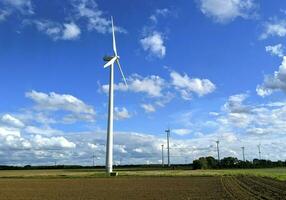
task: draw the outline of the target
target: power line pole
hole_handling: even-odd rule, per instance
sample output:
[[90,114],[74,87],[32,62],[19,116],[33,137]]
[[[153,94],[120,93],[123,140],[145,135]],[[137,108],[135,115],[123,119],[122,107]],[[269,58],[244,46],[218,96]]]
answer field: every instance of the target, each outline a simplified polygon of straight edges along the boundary
[[93,151],[93,157],[92,155],[93,161],[93,168],[95,165],[95,156]]
[[258,147],[259,159],[260,161],[261,159],[261,144],[260,144],[256,147]]
[[164,144],[161,145],[162,149],[162,167],[164,167]]
[[219,140],[216,141],[217,147],[217,151],[218,163],[220,163],[220,157],[219,144]]
[[245,163],[245,147],[241,147],[242,149],[243,160]]
[[169,141],[170,133],[170,129],[169,128],[166,130],[165,131],[167,134],[167,147],[168,161],[168,165],[170,168],[171,163],[170,165],[170,154]]

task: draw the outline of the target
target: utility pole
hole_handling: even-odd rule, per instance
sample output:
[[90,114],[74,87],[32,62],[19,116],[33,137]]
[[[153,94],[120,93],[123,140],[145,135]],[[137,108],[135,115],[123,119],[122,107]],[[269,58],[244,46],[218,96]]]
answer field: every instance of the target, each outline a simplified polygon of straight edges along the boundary
[[218,163],[220,163],[220,157],[219,144],[219,140],[216,141],[217,147],[217,151]]
[[95,165],[95,156],[93,151],[93,157],[92,155],[93,161],[93,168]]
[[261,144],[260,144],[256,147],[258,147],[259,159],[260,161],[261,159]]
[[167,147],[168,161],[168,166],[169,168],[171,164],[170,163],[170,152],[169,141],[170,133],[170,129],[169,128],[166,130],[165,131],[167,134]]
[[241,147],[242,149],[243,160],[245,163],[245,147]]
[[164,144],[161,145],[162,149],[162,167],[164,167]]

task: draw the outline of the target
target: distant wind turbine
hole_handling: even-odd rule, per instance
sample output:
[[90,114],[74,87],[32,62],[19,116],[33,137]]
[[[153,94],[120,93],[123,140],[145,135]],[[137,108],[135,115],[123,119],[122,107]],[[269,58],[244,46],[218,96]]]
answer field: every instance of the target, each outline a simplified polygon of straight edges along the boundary
[[170,160],[170,133],[171,131],[169,127],[166,131],[165,129],[165,131],[167,135],[167,148],[168,162],[168,167],[172,166],[171,165]]
[[108,117],[107,137],[106,150],[106,172],[109,174],[113,172],[113,120],[114,100],[114,65],[115,61],[118,66],[123,79],[126,86],[127,88],[127,83],[119,61],[120,58],[117,53],[114,25],[113,23],[113,19],[111,16],[112,30],[113,51],[114,55],[112,56],[106,56],[102,59],[107,62],[104,66],[104,68],[109,67],[110,67],[110,71],[109,90],[109,96]]
[[217,147],[217,151],[218,163],[220,163],[220,157],[219,144],[220,141],[218,139],[216,142]]
[[257,144],[259,156],[259,160],[261,160],[261,145],[260,142],[258,146]]

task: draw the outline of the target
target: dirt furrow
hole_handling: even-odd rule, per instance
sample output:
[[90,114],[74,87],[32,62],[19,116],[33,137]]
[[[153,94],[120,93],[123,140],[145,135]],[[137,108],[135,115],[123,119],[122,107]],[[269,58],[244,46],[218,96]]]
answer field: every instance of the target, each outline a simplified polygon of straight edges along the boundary
[[281,190],[282,191],[286,192],[286,182],[284,181],[280,181],[269,178],[263,177],[256,177],[254,178],[260,182],[264,183],[268,185],[270,185]]
[[258,197],[257,197],[255,193],[246,189],[239,184],[234,177],[230,176],[228,177],[222,177],[223,183],[223,185],[227,193],[229,193],[231,197],[232,197],[235,199],[262,199]]
[[243,182],[244,183],[250,187],[255,188],[260,191],[261,194],[271,199],[281,199],[281,198],[283,195],[286,199],[286,191],[276,187],[275,186],[268,183],[262,178],[252,177],[238,177],[239,181]]

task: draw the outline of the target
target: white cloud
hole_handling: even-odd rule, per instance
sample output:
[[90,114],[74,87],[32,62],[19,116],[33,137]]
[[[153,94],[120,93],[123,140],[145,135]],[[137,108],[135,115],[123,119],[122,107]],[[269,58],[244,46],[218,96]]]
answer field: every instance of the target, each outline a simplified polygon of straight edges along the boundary
[[[258,85],[256,88],[256,91],[259,96],[263,97],[271,95],[273,92],[273,90],[263,86],[264,85],[260,86],[262,85]],[[264,82],[266,79],[266,77],[264,77]]]
[[[71,113],[73,114],[68,114],[64,116],[61,122],[65,124],[70,124],[80,121],[91,122],[95,122],[95,114],[81,113]],[[57,122],[60,123],[60,121]]]
[[38,148],[75,148],[76,146],[76,144],[67,140],[67,139],[61,136],[57,137],[54,137],[46,138],[40,135],[37,135],[33,137],[32,140]]
[[34,14],[32,2],[31,0],[3,0],[3,2],[8,8],[9,9],[15,9],[19,10],[22,14]]
[[159,22],[158,21],[158,17],[163,16],[161,17],[165,17],[171,13],[171,12],[168,8],[164,8],[162,9],[156,9],[154,13],[150,16],[150,19],[155,23]]
[[[125,86],[125,84],[121,82],[117,84],[114,84],[114,90],[117,91],[127,92],[140,93],[153,100],[152,104],[148,103],[141,103],[141,107],[147,112],[155,112],[156,107],[163,107],[172,100],[175,96],[177,91],[181,94],[182,98],[189,101],[194,93],[201,97],[208,94],[213,92],[216,88],[212,82],[207,79],[189,78],[188,75],[181,75],[173,70],[170,75],[172,80],[165,80],[159,76],[153,75],[143,77],[137,74],[134,74],[128,77],[127,80],[128,87]],[[109,85],[100,85],[100,90],[107,94],[109,89]]]
[[[0,138],[1,144],[0,148],[1,146],[4,149],[18,149],[29,148],[31,147],[31,143],[23,138],[22,138],[18,136],[11,135],[7,135],[7,136]],[[11,156],[11,151],[10,154]]]
[[217,112],[209,112],[209,115],[212,116],[219,116],[219,113]]
[[278,56],[279,57],[283,57],[284,53],[284,49],[282,44],[278,44],[276,45],[270,46],[270,45],[265,47],[266,52],[268,52],[272,55]]
[[169,91],[165,92],[163,96],[155,102],[156,105],[160,107],[165,107],[167,103],[169,103],[175,96],[175,94]]
[[251,18],[255,13],[256,3],[255,5],[254,0],[199,0],[199,6],[202,13],[207,16],[212,18],[217,22],[222,23],[226,23],[232,21],[238,17],[240,17],[246,19]]
[[28,24],[35,24],[37,29],[50,37],[54,40],[72,40],[76,39],[80,36],[81,32],[80,28],[73,22],[69,23],[64,23],[63,25],[59,23],[47,20],[36,20],[30,21],[26,20],[25,23]]
[[66,40],[70,40],[78,38],[81,33],[81,31],[79,27],[75,24],[73,23],[69,23],[71,24],[64,24],[64,27],[62,39]]
[[4,123],[14,127],[24,127],[25,125],[23,122],[15,117],[13,117],[13,116],[9,114],[6,114],[2,116],[1,121],[4,122]]
[[220,135],[220,133],[231,133],[238,132],[240,137],[246,134],[247,138],[250,135],[260,136],[279,137],[286,134],[285,130],[286,126],[285,122],[286,118],[286,106],[285,102],[272,102],[267,104],[263,104],[249,105],[245,104],[245,98],[249,96],[246,94],[238,94],[230,97],[223,107],[222,112],[218,116],[216,120],[218,129],[217,131]]
[[59,121],[51,116],[50,116],[48,112],[42,112],[38,110],[28,109],[24,109],[26,110],[21,110],[21,112],[17,113],[14,114],[15,117],[21,121],[26,124],[32,124],[34,123],[47,125],[52,124],[58,123]]
[[60,24],[46,20],[37,20],[33,21],[35,24],[37,29],[42,32],[49,36],[55,40],[59,39],[61,36],[62,28]]
[[5,21],[7,17],[11,14],[11,12],[6,10],[0,10],[0,22],[3,21]]
[[[21,129],[12,127],[4,126],[0,126],[0,149],[4,149],[19,148],[27,148],[31,147],[31,145],[29,141],[22,137],[21,136]],[[12,155],[8,154],[9,157]]]
[[[92,151],[98,157],[96,165],[104,165],[105,161],[105,148],[106,130],[102,131],[67,134],[66,138],[56,137],[48,138],[41,136],[33,136],[29,141],[13,136],[6,137],[5,141],[0,135],[0,150],[5,147],[16,148],[23,148],[23,144],[28,148],[31,143],[31,151],[26,152],[18,151],[14,154],[12,150],[9,154],[1,155],[0,161],[3,163],[16,163],[17,160],[23,166],[23,156],[29,164],[52,163],[56,160],[61,164],[74,164],[91,165],[92,161]],[[121,161],[122,164],[140,164],[144,163],[148,160],[153,163],[159,163],[161,156],[161,145],[164,144],[166,148],[166,137],[163,135],[152,135],[147,133],[125,132],[116,132],[114,148],[114,163]],[[240,155],[242,145],[245,146],[247,153],[247,159],[252,159],[256,157],[258,140],[262,145],[263,153],[263,158],[270,158],[274,160],[283,159],[284,154],[282,153],[286,146],[283,142],[286,138],[285,132],[277,138],[273,134],[278,125],[275,125],[276,128],[267,133],[259,134],[255,133],[239,135],[237,132],[229,131],[224,131],[219,138],[220,142],[221,157],[232,156],[236,156]],[[196,159],[202,156],[216,156],[215,140],[217,139],[217,134],[207,134],[201,133],[192,138],[177,139],[173,136],[170,141],[171,149],[171,155],[177,155],[177,157],[171,157],[171,163],[184,163],[184,158]],[[275,110],[272,117],[276,114],[282,114],[281,108]],[[269,119],[271,113],[262,114]],[[61,149],[61,151],[50,151],[50,149]],[[283,116],[279,116],[281,124]],[[285,120],[285,109],[283,109]],[[280,128],[282,129],[283,123]]]
[[264,30],[262,34],[260,35],[260,39],[266,39],[271,36],[275,36],[282,37],[286,36],[286,20],[272,20],[270,21],[265,23],[264,26]]
[[192,94],[195,93],[199,96],[203,96],[213,92],[216,88],[216,87],[211,81],[207,79],[191,78],[186,74],[182,75],[177,72],[173,71],[170,74],[172,83],[175,87],[181,94],[182,98],[186,100],[190,100],[192,98]]
[[[123,83],[115,84],[114,86],[114,90],[123,91],[129,91],[137,93],[144,93],[150,96],[151,97],[161,97],[162,95],[162,90],[164,89],[165,81],[165,80],[158,76],[153,75],[145,77],[135,74],[134,74],[127,78],[128,87],[126,87]],[[106,93],[108,92],[109,86],[110,85],[102,85],[102,90]]]
[[41,110],[50,110],[54,111],[61,110],[69,111],[73,113],[82,113],[94,115],[95,113],[94,109],[90,106],[84,103],[84,102],[77,98],[71,95],[67,94],[59,94],[52,92],[48,94],[32,90],[31,92],[26,92],[26,97],[31,99],[37,104],[36,107]]
[[30,15],[34,14],[34,12],[32,2],[31,0],[3,0],[1,1],[0,2],[0,22],[5,21],[8,17],[14,13],[17,13],[23,15]]
[[49,126],[42,127],[32,126],[28,126],[24,129],[24,133],[25,132],[29,134],[40,135],[45,135],[50,136],[52,135],[63,134],[63,132],[49,127]]
[[162,58],[165,56],[166,52],[166,47],[164,43],[164,38],[161,33],[155,31],[149,34],[145,37],[140,40],[140,42],[144,50],[149,52],[150,55],[160,58]]
[[126,146],[125,145],[115,144],[114,146],[114,150],[120,152],[118,153],[123,153],[124,154],[128,153],[126,149]]
[[155,112],[156,111],[155,107],[151,104],[141,104],[141,106],[144,110],[147,114],[148,113]]
[[9,136],[9,135],[11,136],[20,137],[21,134],[19,129],[15,128],[7,127],[0,127],[0,136],[5,137],[5,136]]
[[[263,104],[250,105],[248,99],[249,93],[230,96],[227,101],[222,107],[221,112],[213,115],[212,119],[218,118],[214,121],[208,121],[204,118],[198,121],[202,124],[211,123],[216,124],[212,133],[205,134],[203,128],[199,131],[188,125],[191,123],[197,124],[195,111],[193,117],[191,112],[185,113],[180,118],[185,128],[171,130],[173,133],[184,134],[194,133],[192,138],[185,134],[184,139],[179,139],[175,137],[171,137],[171,155],[179,155],[171,158],[171,163],[184,163],[184,158],[196,159],[201,156],[216,156],[216,153],[214,140],[219,138],[222,157],[227,156],[235,156],[240,155],[240,147],[245,145],[249,160],[255,157],[257,141],[262,142],[263,158],[270,158],[274,160],[284,158],[283,149],[285,149],[286,131],[286,103],[282,101],[278,102],[271,102]],[[29,124],[24,119],[26,126],[22,128],[9,127],[8,124],[4,126],[0,125],[0,162],[7,164],[19,164],[23,165],[27,163],[34,164],[50,164],[57,160],[62,164],[76,164],[91,165],[92,161],[92,151],[99,158],[96,163],[98,165],[104,165],[105,157],[105,149],[106,131],[66,132],[53,129],[47,126],[37,126],[37,124]],[[158,163],[161,157],[161,144],[166,145],[166,136],[161,134],[153,135],[146,133],[124,132],[116,132],[114,154],[114,163],[121,161],[124,164],[131,164],[146,163],[146,159],[153,163]],[[20,116],[13,113],[13,117],[22,120]],[[53,151],[50,149],[60,149],[60,151]]]
[[135,152],[138,153],[143,153],[143,150],[140,148],[136,148],[132,150]]
[[273,75],[266,75],[262,84],[257,86],[256,90],[258,95],[262,96],[262,97],[270,95],[274,92],[279,90],[282,91],[286,92],[286,56],[284,56],[281,64],[278,71],[275,71]]
[[[79,0],[74,3],[74,7],[76,11],[76,14],[78,18],[82,18],[87,20],[87,24],[88,30],[94,30],[100,33],[107,33],[111,32],[111,21],[103,16],[104,12],[99,9],[97,3],[93,0]],[[115,29],[118,32],[125,33],[127,32],[124,28],[116,26]]]
[[232,143],[237,141],[238,140],[235,134],[230,132],[226,132],[228,133],[223,133],[222,136],[223,140],[225,140],[227,142]]
[[248,113],[250,109],[249,110],[249,106],[244,105],[243,102],[247,99],[249,95],[247,94],[236,94],[238,95],[233,95],[229,97],[228,101],[224,104],[224,109],[229,112],[234,113]]
[[[148,22],[147,20],[148,25],[143,26],[142,32],[142,36],[139,41],[143,50],[147,52],[149,58],[157,57],[158,58],[164,58],[166,54],[166,42],[168,30],[167,29],[158,31],[159,19],[165,18],[171,16],[175,16],[176,12],[167,8],[160,8],[162,9],[157,9],[153,11],[153,12],[150,16]],[[165,21],[166,23],[166,20],[161,20],[160,22]]]
[[125,107],[120,108],[116,107],[114,109],[114,116],[115,120],[122,120],[126,119],[131,118],[131,115]]
[[172,129],[172,133],[173,132],[178,135],[183,136],[191,134],[192,131],[189,129]]
[[92,149],[98,149],[98,145],[90,143],[88,143],[88,147],[90,147]]
[[228,101],[223,105],[222,110],[223,111],[227,113],[224,115],[218,115],[217,121],[219,122],[222,127],[234,127],[245,128],[252,122],[253,118],[252,114],[253,111],[251,106],[247,105],[243,102],[250,96],[247,94],[236,94],[238,95],[233,95],[229,97]]

